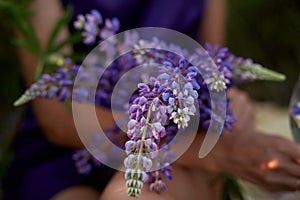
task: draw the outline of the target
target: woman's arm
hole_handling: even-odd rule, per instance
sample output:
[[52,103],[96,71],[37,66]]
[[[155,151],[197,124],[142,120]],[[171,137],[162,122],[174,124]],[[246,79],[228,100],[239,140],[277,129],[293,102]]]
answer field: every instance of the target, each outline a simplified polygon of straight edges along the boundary
[[226,0],[207,0],[206,3],[206,7],[203,20],[202,19],[201,25],[199,31],[201,38],[201,42],[208,42],[212,44],[213,45],[224,45],[226,29]]
[[191,146],[175,164],[193,169],[200,169],[217,173],[224,173],[233,175],[244,179],[258,185],[267,190],[272,191],[294,191],[299,189],[297,182],[300,177],[300,167],[299,163],[300,153],[300,146],[281,137],[263,134],[256,131],[253,125],[254,120],[252,107],[246,95],[237,91],[233,91],[229,94],[231,101],[231,105],[233,112],[237,119],[233,133],[225,132],[220,138],[218,142],[211,152],[203,159],[198,159],[198,153],[203,140],[204,134],[198,134],[196,138]]
[[[72,113],[65,108],[64,104],[57,100],[37,99],[31,102],[31,104],[35,115],[46,137],[55,144],[68,147],[77,148],[83,147],[82,143],[77,133],[72,116]],[[63,15],[63,8],[59,0],[37,0],[32,3],[31,7],[35,14],[30,19],[39,39],[42,49],[45,49],[46,43],[50,33],[57,20]],[[20,48],[19,53],[21,60],[22,70],[23,76],[27,86],[33,83],[35,73],[38,62],[37,57]],[[112,117],[110,111],[102,108],[97,108],[97,112],[102,114],[100,116],[106,116],[101,118],[101,125],[104,130],[109,127],[112,127],[113,118]],[[89,120],[86,120],[86,127],[88,127],[88,131],[98,131],[94,124],[88,124]],[[67,28],[59,35],[59,40],[68,37],[68,33]],[[69,47],[63,50],[64,53],[71,52],[71,48]]]

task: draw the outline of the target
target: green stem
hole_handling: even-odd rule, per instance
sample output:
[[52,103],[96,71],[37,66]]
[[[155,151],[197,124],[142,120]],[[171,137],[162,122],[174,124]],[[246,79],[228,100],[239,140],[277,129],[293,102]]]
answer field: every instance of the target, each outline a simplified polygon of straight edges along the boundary
[[40,77],[44,69],[44,67],[45,63],[43,58],[41,58],[38,64],[38,66],[36,70],[35,77],[34,75],[34,80],[37,81]]
[[[180,82],[179,77],[177,81],[178,87],[178,91],[181,92]],[[182,107],[182,103],[181,99],[178,99],[179,108],[182,109],[183,105]]]
[[148,111],[146,121],[146,125],[143,131],[142,137],[141,140],[141,145],[139,150],[139,154],[142,154],[143,144],[144,146],[146,136],[147,130],[150,120],[152,109],[153,103],[151,103],[148,109]]

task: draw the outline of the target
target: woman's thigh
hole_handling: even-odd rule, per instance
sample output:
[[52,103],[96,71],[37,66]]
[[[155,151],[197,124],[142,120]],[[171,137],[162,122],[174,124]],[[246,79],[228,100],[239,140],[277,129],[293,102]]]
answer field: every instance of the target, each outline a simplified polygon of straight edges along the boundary
[[51,200],[68,200],[72,199],[81,200],[96,200],[99,198],[100,194],[98,191],[90,187],[86,186],[73,186],[73,187],[66,189],[60,192],[54,196]]
[[[209,183],[207,177],[205,177],[205,173],[199,173],[204,177],[198,176],[199,178],[195,179],[195,171],[177,166],[173,166],[172,177],[173,175],[173,180],[168,182],[168,190],[164,191],[160,194],[154,192],[149,190],[149,185],[144,185],[142,192],[139,199],[146,200],[154,199],[163,200],[180,200],[184,199],[195,200],[201,200],[214,199],[215,194],[214,193],[213,187],[209,187]],[[123,172],[117,172],[111,180],[102,194],[100,200],[121,199],[127,200],[131,200],[133,198],[128,197],[126,190],[124,174]]]

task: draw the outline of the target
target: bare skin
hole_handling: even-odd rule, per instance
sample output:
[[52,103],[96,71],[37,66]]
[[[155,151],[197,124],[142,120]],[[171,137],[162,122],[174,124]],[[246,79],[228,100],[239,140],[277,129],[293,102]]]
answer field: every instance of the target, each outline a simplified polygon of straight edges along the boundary
[[[158,193],[150,191],[148,184],[143,187],[141,195],[140,194],[139,199],[144,200],[150,199],[173,200],[178,200],[185,199],[196,200],[219,199],[218,196],[219,193],[215,193],[212,189],[219,191],[219,184],[212,183],[212,179],[209,175],[212,175],[208,172],[204,173],[203,171],[192,171],[186,168],[175,165],[172,172],[173,177],[172,181],[168,182],[168,190],[161,193]],[[99,200],[118,199],[127,200],[133,199],[132,197],[128,197],[126,190],[125,184],[124,173],[118,171],[112,179],[101,196]],[[205,183],[207,182],[211,182],[210,184]]]
[[96,190],[90,187],[84,186],[76,186],[69,188],[62,191],[55,195],[51,200],[65,200],[69,199],[84,200],[97,200],[99,197],[100,193]]

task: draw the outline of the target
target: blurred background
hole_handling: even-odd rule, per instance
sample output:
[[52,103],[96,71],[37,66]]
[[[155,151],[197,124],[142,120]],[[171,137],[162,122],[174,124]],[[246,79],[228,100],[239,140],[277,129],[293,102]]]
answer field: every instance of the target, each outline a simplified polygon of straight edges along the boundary
[[[228,0],[227,45],[234,54],[246,57],[251,57],[257,62],[265,66],[283,73],[287,75],[287,79],[284,83],[256,82],[241,86],[241,88],[247,91],[254,100],[261,101],[269,101],[283,107],[287,107],[293,86],[300,73],[300,1],[298,0],[234,0]],[[21,79],[18,60],[10,38],[12,31],[8,29],[9,19],[4,19],[0,12],[0,65],[2,69],[0,76],[0,172],[0,176],[4,173],[6,164],[9,162],[9,144],[13,136],[14,130],[20,118],[22,112],[22,108],[13,108],[12,103],[25,89],[20,87]]]
[[289,102],[289,98],[293,87],[300,73],[300,0],[291,0],[287,1],[281,0],[245,0],[241,1],[237,0],[228,0],[228,4],[227,45],[234,54],[252,58],[257,62],[265,66],[283,73],[287,75],[287,79],[284,83],[256,82],[242,86],[254,99],[261,101],[271,101],[281,106],[287,106]]

